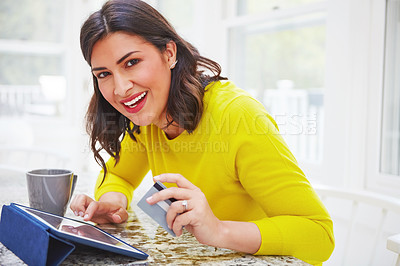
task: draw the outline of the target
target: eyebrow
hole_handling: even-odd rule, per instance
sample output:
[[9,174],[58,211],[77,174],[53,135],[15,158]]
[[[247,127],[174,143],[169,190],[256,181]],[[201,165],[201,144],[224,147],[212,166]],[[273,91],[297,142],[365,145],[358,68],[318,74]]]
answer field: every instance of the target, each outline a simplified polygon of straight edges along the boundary
[[[120,58],[116,63],[117,64],[119,64],[128,57],[132,54],[140,51],[132,51],[130,52],[129,52]],[[95,71],[104,70],[108,68],[104,67],[98,67],[96,68],[92,68],[92,72]]]
[[130,52],[129,52],[119,59],[116,63],[119,64],[128,57],[132,54],[137,52],[139,51],[132,51]]

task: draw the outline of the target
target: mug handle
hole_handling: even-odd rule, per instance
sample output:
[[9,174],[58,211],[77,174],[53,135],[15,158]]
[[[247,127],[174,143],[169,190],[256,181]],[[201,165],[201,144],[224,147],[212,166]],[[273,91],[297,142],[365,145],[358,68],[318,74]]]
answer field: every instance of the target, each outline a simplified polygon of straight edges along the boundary
[[78,176],[74,174],[73,177],[72,183],[71,194],[70,195],[72,196],[74,192],[77,180],[77,178]]

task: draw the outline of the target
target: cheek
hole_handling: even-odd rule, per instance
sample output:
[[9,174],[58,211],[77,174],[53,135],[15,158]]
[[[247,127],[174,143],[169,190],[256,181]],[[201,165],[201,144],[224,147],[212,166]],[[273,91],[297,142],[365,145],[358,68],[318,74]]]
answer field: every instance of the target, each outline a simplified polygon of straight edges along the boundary
[[165,66],[161,63],[159,64],[153,65],[149,65],[141,69],[139,74],[138,77],[141,77],[137,81],[144,85],[146,87],[148,87],[152,89],[160,89],[169,88],[170,84],[171,74],[170,75],[170,70],[165,68]]
[[99,87],[100,92],[104,98],[108,101],[110,100],[110,96],[107,90],[106,90],[100,86]]
[[110,81],[106,79],[107,80],[101,79],[103,80],[97,80],[97,85],[99,90],[105,99],[106,98],[108,101],[109,95],[113,94],[112,88],[110,86]]
[[108,102],[112,105],[114,106],[113,102],[113,98],[114,94],[113,91],[106,88],[103,87],[105,86],[100,86],[100,83],[99,85],[99,90],[100,92],[107,102]]

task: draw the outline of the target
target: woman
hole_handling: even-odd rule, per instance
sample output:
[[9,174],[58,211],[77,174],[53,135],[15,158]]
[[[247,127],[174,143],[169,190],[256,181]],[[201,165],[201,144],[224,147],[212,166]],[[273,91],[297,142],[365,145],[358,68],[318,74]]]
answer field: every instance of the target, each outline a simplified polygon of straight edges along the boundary
[[[215,62],[201,56],[195,48],[180,37],[162,15],[144,2],[135,0],[111,0],[88,18],[81,30],[81,48],[85,59],[90,66],[93,74],[94,92],[87,114],[87,128],[91,138],[91,146],[96,160],[104,168],[97,181],[94,200],[85,195],[78,195],[71,204],[71,209],[86,220],[102,223],[121,223],[128,219],[127,209],[131,203],[133,191],[150,169],[156,181],[164,182],[169,187],[147,199],[150,204],[173,197],[178,200],[168,209],[167,222],[177,236],[181,235],[183,227],[195,236],[200,243],[254,254],[291,255],[311,263],[319,263],[328,259],[334,247],[331,219],[301,170],[279,133],[276,124],[261,104],[221,76],[220,66]],[[103,149],[112,156],[106,164],[99,154]]]

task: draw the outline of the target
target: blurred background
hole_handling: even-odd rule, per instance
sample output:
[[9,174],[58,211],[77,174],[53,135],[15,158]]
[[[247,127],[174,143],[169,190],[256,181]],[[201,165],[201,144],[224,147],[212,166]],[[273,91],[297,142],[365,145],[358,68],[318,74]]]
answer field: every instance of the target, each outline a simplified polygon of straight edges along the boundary
[[[203,55],[221,63],[225,75],[260,101],[277,121],[280,131],[312,183],[344,191],[360,192],[379,197],[390,197],[389,202],[395,203],[400,194],[400,74],[400,0],[149,0],[146,1],[161,12],[184,38],[196,46]],[[0,5],[0,147],[0,165],[10,168],[30,169],[45,160],[61,160],[64,167],[83,173],[92,173],[94,179],[99,169],[91,154],[85,129],[84,116],[92,91],[90,70],[82,56],[79,45],[80,26],[90,13],[99,9],[105,0],[1,0]],[[385,249],[386,239],[391,233],[400,232],[398,214],[394,210],[384,221],[371,219],[381,215],[381,209],[375,216],[374,209],[361,207],[357,216],[347,219],[354,213],[353,202],[331,201],[326,203],[330,212],[338,217],[335,224],[337,233],[337,254],[328,262],[334,265],[367,265],[361,260],[370,251],[379,247],[379,252],[373,256],[371,264],[385,265],[394,259],[394,253]],[[354,241],[354,249],[343,246],[353,238],[355,227],[363,238]],[[344,261],[344,250],[351,254],[348,262]],[[371,243],[368,247],[361,247],[361,243]],[[380,224],[380,232],[376,231],[377,225],[368,222]]]

